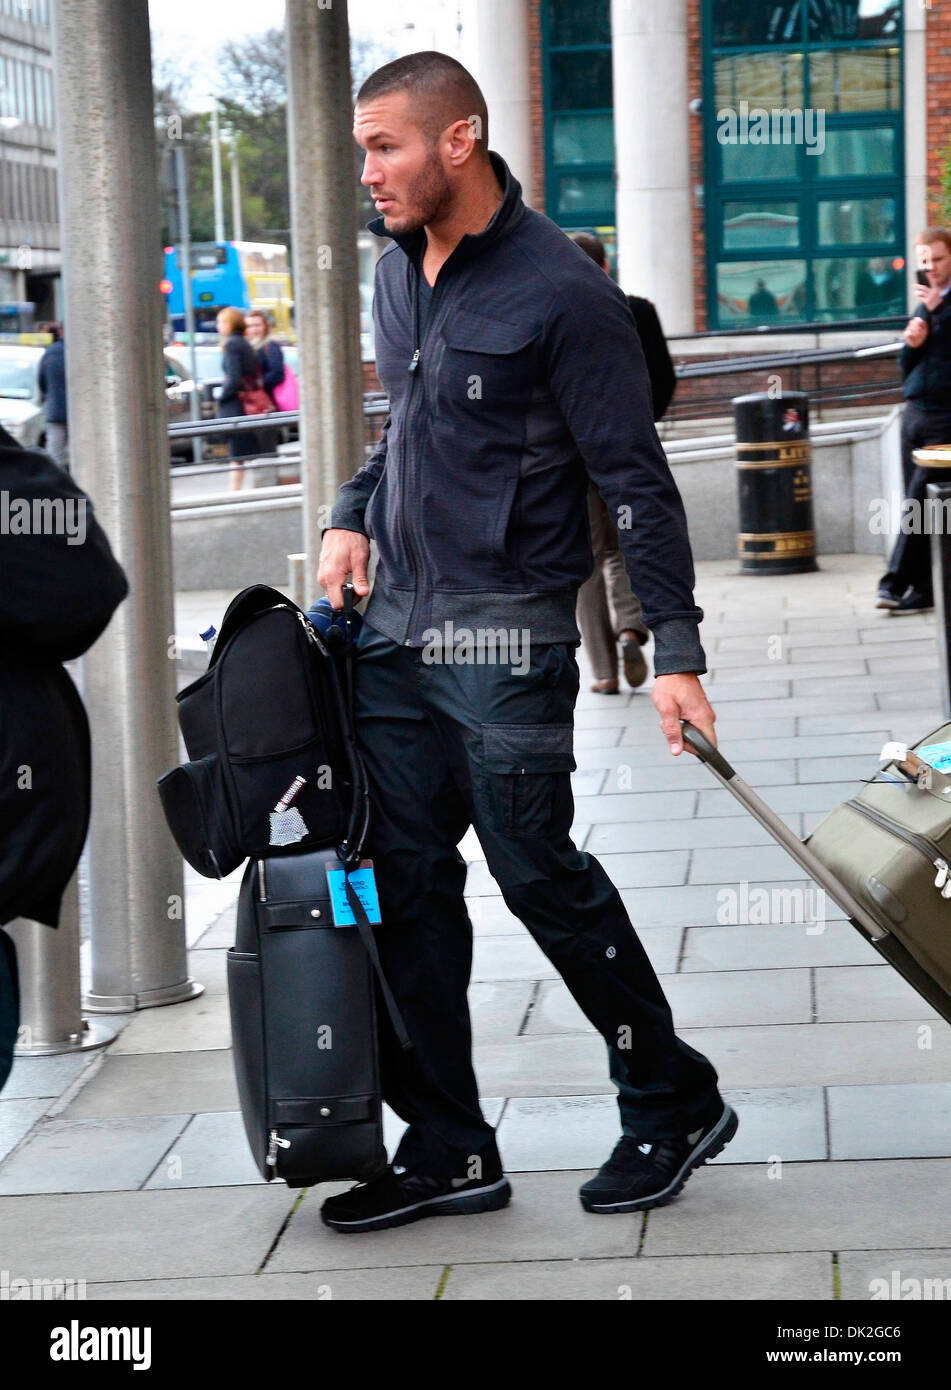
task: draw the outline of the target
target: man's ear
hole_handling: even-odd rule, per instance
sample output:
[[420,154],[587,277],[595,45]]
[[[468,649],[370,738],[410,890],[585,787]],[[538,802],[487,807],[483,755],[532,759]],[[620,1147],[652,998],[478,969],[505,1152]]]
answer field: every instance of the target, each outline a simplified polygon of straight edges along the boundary
[[475,115],[465,120],[461,119],[452,124],[443,135],[448,144],[449,159],[454,166],[460,166],[472,157],[479,143],[479,136],[476,128],[479,123],[479,118]]

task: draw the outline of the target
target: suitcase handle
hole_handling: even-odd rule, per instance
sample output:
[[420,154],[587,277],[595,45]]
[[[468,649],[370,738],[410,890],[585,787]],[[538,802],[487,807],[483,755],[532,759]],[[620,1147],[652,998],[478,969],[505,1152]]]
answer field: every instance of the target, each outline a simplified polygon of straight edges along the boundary
[[681,720],[683,740],[710,769],[729,791],[790,855],[829,895],[870,940],[877,941],[887,936],[889,931],[876,921],[814,853],[785,823],[759,795],[734,769],[714,745],[687,720]]
[[709,739],[687,720],[681,719],[683,741],[702,762],[709,765],[728,782],[736,776],[735,771],[722,754]]

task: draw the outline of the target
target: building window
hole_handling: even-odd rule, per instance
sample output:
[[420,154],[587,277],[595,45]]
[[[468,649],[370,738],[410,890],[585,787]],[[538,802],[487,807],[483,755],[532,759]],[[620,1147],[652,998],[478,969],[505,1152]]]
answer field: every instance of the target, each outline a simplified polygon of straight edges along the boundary
[[708,316],[711,328],[802,322],[837,322],[902,314],[906,307],[903,168],[902,15],[900,0],[813,0],[807,5],[798,0],[703,0],[704,125]]
[[615,242],[614,152],[610,0],[542,0],[542,40],[546,170],[546,202],[549,215],[567,230],[596,229],[612,255]]

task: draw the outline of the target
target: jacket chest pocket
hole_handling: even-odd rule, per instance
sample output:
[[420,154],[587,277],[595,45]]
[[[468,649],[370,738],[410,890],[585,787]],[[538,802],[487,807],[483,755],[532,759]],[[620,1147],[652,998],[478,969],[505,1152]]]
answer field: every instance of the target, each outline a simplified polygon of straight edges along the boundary
[[436,389],[440,403],[451,408],[470,411],[484,419],[502,408],[524,405],[531,391],[535,370],[534,343],[540,330],[537,324],[515,324],[487,317],[470,310],[460,309],[451,314],[442,329],[443,345],[438,357]]

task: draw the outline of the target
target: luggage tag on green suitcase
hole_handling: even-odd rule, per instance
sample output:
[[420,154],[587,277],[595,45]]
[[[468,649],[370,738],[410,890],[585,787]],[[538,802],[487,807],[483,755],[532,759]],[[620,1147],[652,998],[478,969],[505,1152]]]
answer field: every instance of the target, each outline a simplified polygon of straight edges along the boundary
[[[364,859],[349,875],[349,882],[363,907],[371,924],[380,924],[382,920],[378,894],[372,860]],[[326,868],[334,925],[339,927],[356,926],[356,918],[346,896],[344,868],[334,868],[328,864]]]

